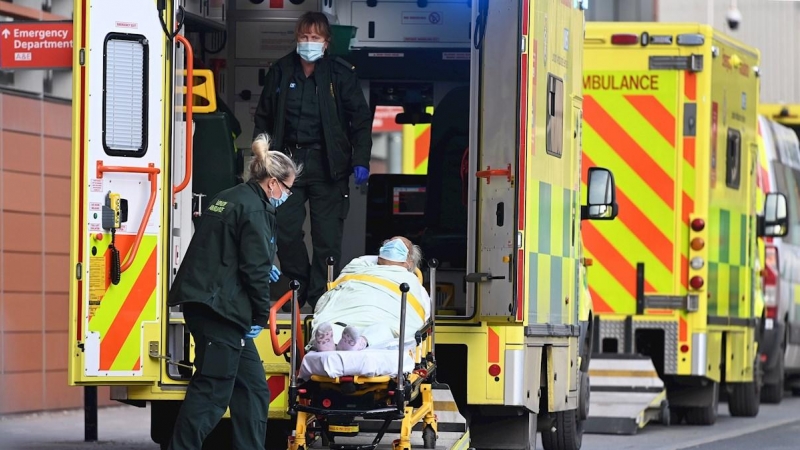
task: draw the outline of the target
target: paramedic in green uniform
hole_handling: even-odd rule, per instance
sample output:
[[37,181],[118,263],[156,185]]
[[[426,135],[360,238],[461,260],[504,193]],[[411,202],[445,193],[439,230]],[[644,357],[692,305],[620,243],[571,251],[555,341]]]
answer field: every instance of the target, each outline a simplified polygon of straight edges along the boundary
[[[326,258],[333,257],[336,261],[335,277],[338,272],[344,221],[349,211],[349,178],[352,173],[358,186],[368,179],[372,142],[372,113],[366,101],[353,66],[340,58],[325,55],[331,36],[331,28],[325,15],[318,12],[309,12],[301,16],[294,29],[298,48],[274,63],[269,69],[254,117],[254,135],[265,132],[270,135],[277,149],[282,149],[298,163],[304,163],[304,175],[294,187],[294,194],[278,211],[278,255],[283,274],[300,282],[299,299],[301,306],[307,302],[313,306],[324,291],[327,278]],[[313,255],[310,263],[304,240],[305,204],[309,201]]]
[[272,263],[276,249],[275,238],[276,208],[289,197],[298,169],[294,162],[281,152],[268,151],[269,143],[265,136],[259,136],[253,143],[253,158],[249,166],[250,180],[221,192],[209,204],[202,216],[169,293],[169,306],[182,305],[184,317],[195,344],[194,372],[178,415],[169,449],[174,450],[198,450],[230,406],[233,431],[233,449],[264,449],[270,394],[263,366],[253,340],[267,324],[270,306],[269,283],[278,279],[279,273]]

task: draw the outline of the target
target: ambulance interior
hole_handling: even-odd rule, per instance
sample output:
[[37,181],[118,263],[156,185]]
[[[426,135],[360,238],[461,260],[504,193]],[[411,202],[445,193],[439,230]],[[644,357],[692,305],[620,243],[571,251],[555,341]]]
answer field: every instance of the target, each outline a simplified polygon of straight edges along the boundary
[[[429,123],[431,134],[427,174],[377,173],[374,166],[368,184],[358,187],[351,181],[350,209],[346,223],[340,268],[356,256],[376,253],[383,240],[394,235],[403,235],[422,247],[425,259],[438,259],[439,314],[467,318],[473,315],[474,306],[467,301],[467,209],[469,181],[461,167],[470,141],[470,53],[473,37],[480,38],[472,24],[472,5],[463,1],[448,1],[429,4],[425,0],[384,3],[369,1],[341,1],[330,6],[328,1],[263,2],[256,0],[239,0],[231,3],[224,14],[226,23],[213,19],[214,11],[192,7],[194,2],[187,2],[185,30],[195,49],[195,61],[214,71],[219,108],[212,114],[195,114],[193,193],[207,202],[219,191],[239,181],[249,156],[253,117],[269,64],[294,50],[294,21],[305,11],[322,9],[335,29],[330,51],[354,65],[371,109],[388,106],[404,108],[395,121],[399,124]],[[235,143],[227,137],[233,132],[225,116],[233,113],[241,126],[241,132]],[[272,291],[276,299],[288,290],[288,279],[282,278]],[[310,235],[307,216],[306,237],[310,256]],[[222,102],[228,105],[228,111],[220,111]],[[275,9],[276,3],[283,3],[283,9]],[[425,111],[431,107],[435,110],[432,115]],[[346,37],[355,32],[352,42]],[[306,305],[304,313],[313,311]]]
[[[471,64],[487,35],[485,19],[477,18],[478,28],[473,25],[476,17],[488,14],[489,4],[486,0],[429,2],[422,0],[385,2],[379,1],[239,0],[223,2],[186,0],[184,30],[193,45],[197,67],[213,70],[218,102],[216,112],[195,114],[192,191],[194,219],[216,193],[242,181],[252,137],[253,116],[269,64],[295,49],[294,26],[299,15],[310,10],[324,11],[334,29],[331,52],[354,65],[370,107],[403,107],[403,112],[396,117],[397,124],[431,124],[427,174],[377,173],[374,161],[368,184],[356,187],[351,177],[349,214],[345,222],[340,269],[354,257],[377,253],[382,241],[394,235],[404,235],[422,248],[424,258],[421,269],[428,287],[427,260],[437,258],[437,316],[466,321],[475,316],[475,292],[464,276],[475,271],[475,240],[469,238],[469,216],[475,224],[475,200],[478,182],[467,174],[476,172],[479,162],[476,152],[468,152],[471,140],[477,139],[476,119],[472,114],[477,97],[471,98],[470,80],[481,76],[477,64]],[[505,28],[505,45],[514,51],[518,27],[497,24],[495,30]],[[289,280],[284,276],[272,287],[272,298],[276,300],[289,290]],[[171,334],[174,354],[188,341],[180,332]],[[503,0],[490,9],[505,7],[517,14],[517,0]],[[242,128],[236,142],[231,138],[235,125],[229,119],[232,113]],[[304,227],[308,252],[311,257],[309,214]],[[512,124],[517,110],[511,107],[505,120]],[[307,305],[300,312],[305,315],[314,311]],[[186,371],[172,367],[173,376]],[[289,320],[288,309],[284,309],[283,319]]]

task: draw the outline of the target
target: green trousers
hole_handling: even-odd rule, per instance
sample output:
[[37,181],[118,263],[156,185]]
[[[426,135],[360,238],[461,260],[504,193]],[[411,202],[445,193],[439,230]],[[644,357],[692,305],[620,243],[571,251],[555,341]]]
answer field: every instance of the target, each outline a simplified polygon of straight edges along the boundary
[[245,339],[243,331],[209,309],[186,304],[183,311],[186,323],[195,343],[195,372],[188,386],[185,398],[177,418],[170,446],[170,450],[200,450],[205,439],[224,415],[226,408],[230,407],[233,432],[232,446],[233,450],[263,450],[265,446],[267,419],[270,400],[270,394],[261,359],[252,339]]

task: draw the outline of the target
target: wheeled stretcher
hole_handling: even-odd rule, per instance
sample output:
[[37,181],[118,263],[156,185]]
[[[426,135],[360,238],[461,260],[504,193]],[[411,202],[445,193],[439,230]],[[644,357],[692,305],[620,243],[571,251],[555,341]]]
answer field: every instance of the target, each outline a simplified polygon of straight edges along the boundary
[[[435,449],[438,430],[432,391],[435,377],[435,289],[437,260],[429,260],[431,303],[430,314],[422,328],[416,331],[413,341],[406,341],[405,326],[410,287],[405,282],[397,286],[401,299],[400,325],[397,349],[349,351],[305,352],[303,334],[310,335],[311,316],[306,318],[306,333],[301,330],[297,299],[298,282],[291,281],[291,296],[286,295],[273,306],[274,312],[291,299],[292,305],[290,367],[296,369],[290,372],[289,401],[289,415],[295,419],[295,433],[289,440],[289,450],[308,449],[318,438],[332,450],[372,450],[376,448],[394,421],[400,421],[400,437],[392,443],[393,450],[410,450],[412,428],[422,422],[422,440],[426,449]],[[361,432],[359,423],[364,421],[376,422],[378,430],[372,442],[367,444],[339,443],[337,439],[357,436]],[[332,289],[332,273],[333,261],[329,260],[328,289]],[[417,268],[416,274],[422,284],[422,274]]]

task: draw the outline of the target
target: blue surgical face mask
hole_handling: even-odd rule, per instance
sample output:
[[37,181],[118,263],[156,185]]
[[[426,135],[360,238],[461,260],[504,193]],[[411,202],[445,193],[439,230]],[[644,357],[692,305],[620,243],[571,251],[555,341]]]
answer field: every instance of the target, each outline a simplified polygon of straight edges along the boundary
[[379,256],[384,259],[395,262],[406,262],[408,259],[408,249],[405,243],[399,239],[393,239],[382,246],[379,251]]
[[301,57],[303,59],[309,62],[314,62],[322,57],[324,53],[324,43],[318,42],[297,42],[297,52]]
[[282,188],[281,190],[281,194],[280,198],[277,199],[270,196],[269,199],[270,203],[276,208],[277,208],[282,204],[285,202],[288,197],[288,195]]

